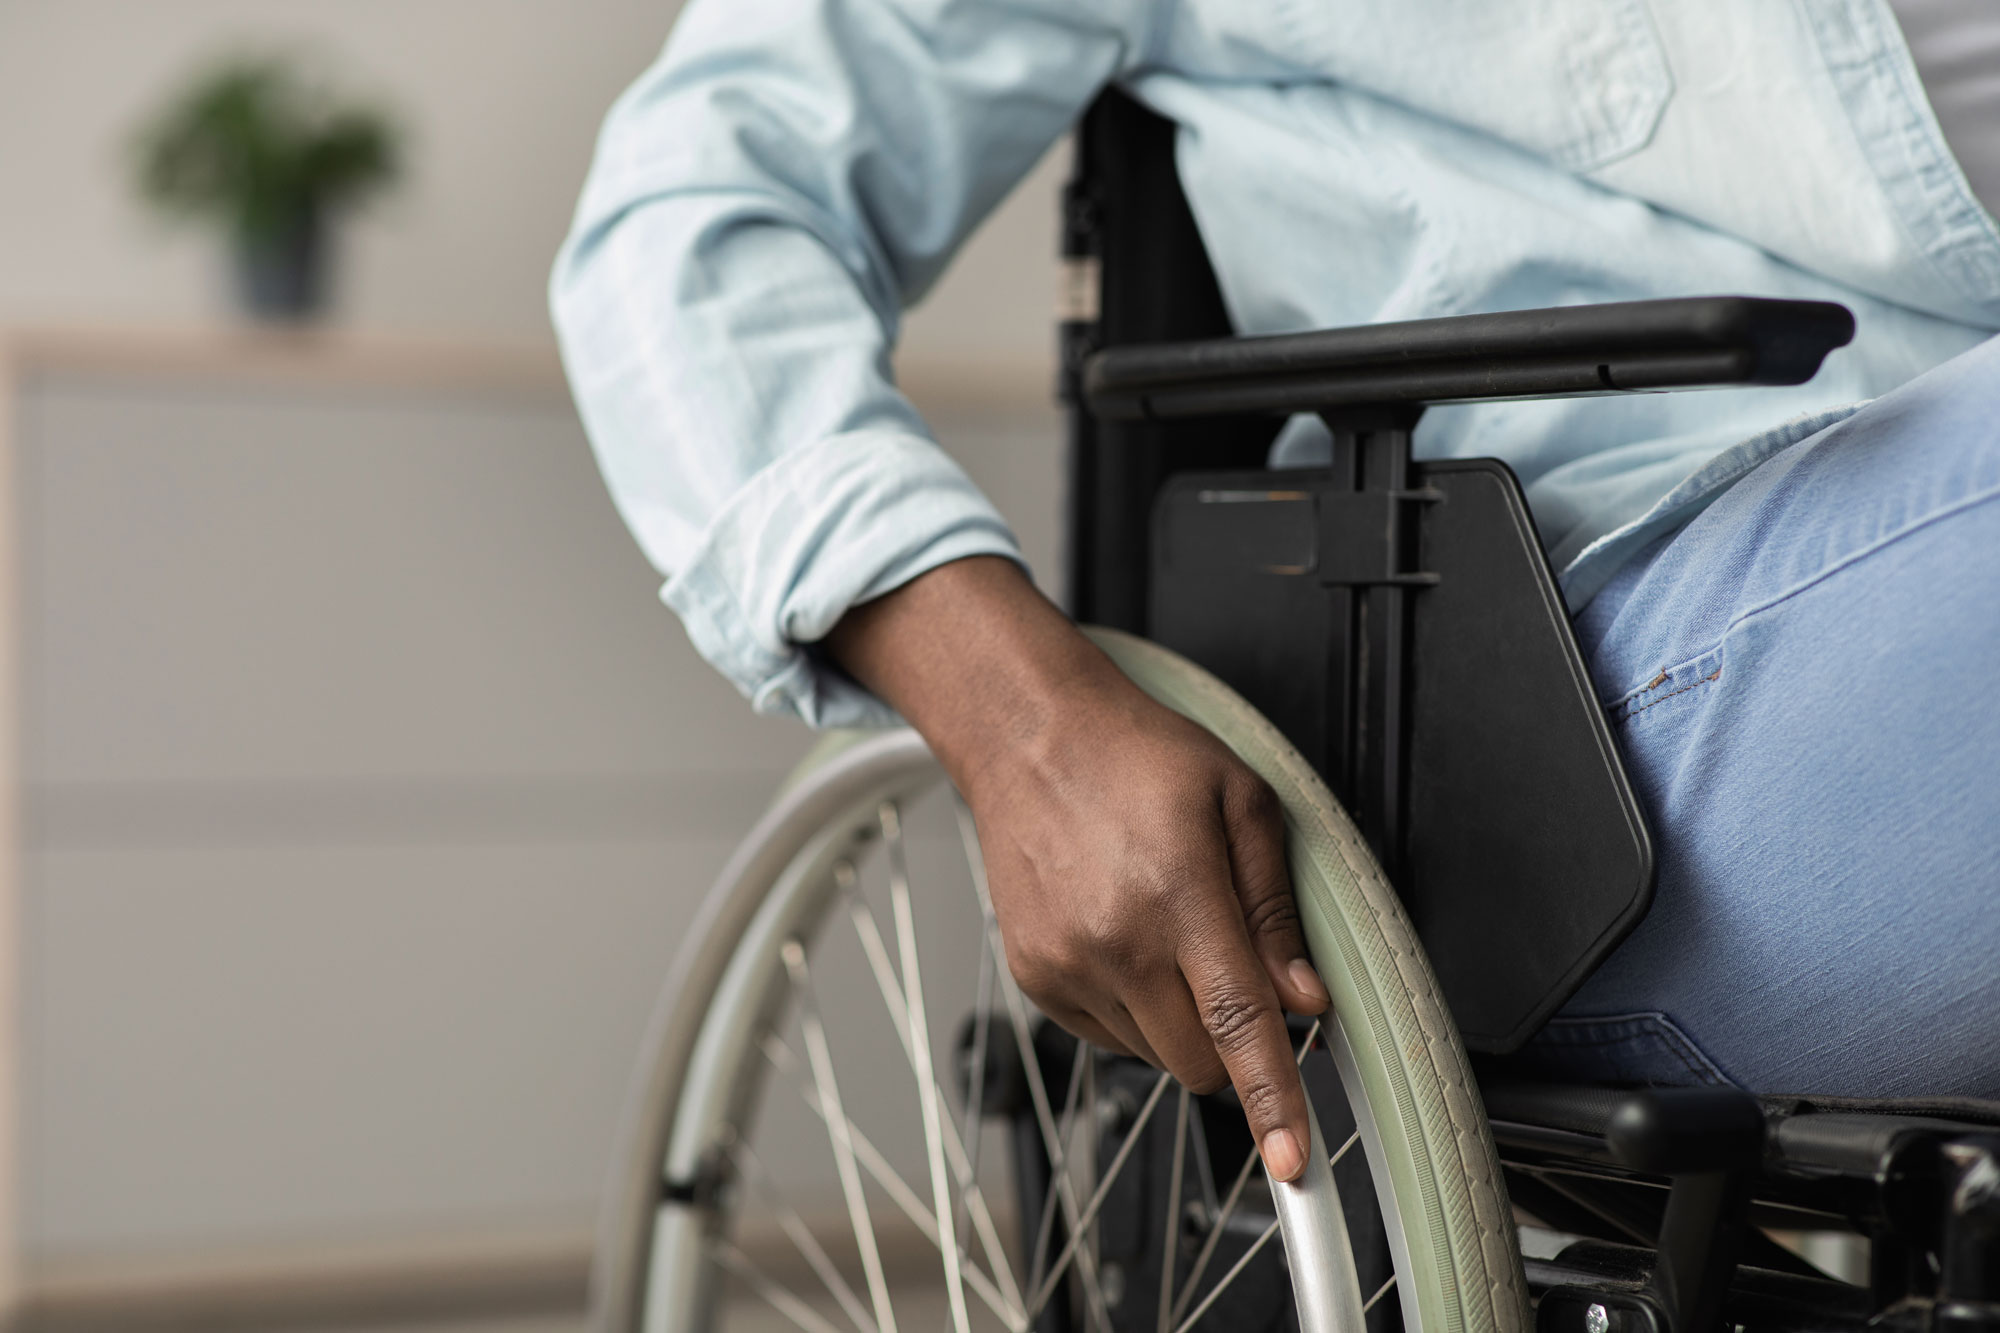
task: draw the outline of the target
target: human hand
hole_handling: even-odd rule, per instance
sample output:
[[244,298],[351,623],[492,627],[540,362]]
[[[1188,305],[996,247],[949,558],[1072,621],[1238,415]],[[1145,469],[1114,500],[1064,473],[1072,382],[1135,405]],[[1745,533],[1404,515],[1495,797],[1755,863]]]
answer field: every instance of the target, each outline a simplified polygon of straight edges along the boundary
[[1287,1181],[1300,1173],[1309,1136],[1304,1097],[1282,1013],[1318,1014],[1328,1005],[1327,993],[1308,961],[1286,870],[1282,811],[1268,786],[1210,733],[1147,697],[1004,561],[981,559],[949,564],[849,613],[827,642],[842,665],[909,717],[939,754],[972,809],[1011,972],[1044,1013],[1080,1037],[1166,1069],[1196,1093],[1234,1084],[1271,1177]]

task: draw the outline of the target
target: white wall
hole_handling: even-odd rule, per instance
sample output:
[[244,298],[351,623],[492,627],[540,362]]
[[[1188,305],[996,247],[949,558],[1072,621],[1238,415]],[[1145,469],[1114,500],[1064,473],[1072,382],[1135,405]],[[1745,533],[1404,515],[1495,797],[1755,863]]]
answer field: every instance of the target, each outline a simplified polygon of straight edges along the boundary
[[[0,323],[198,323],[226,315],[222,266],[212,237],[161,223],[139,206],[130,187],[132,131],[192,72],[221,50],[277,44],[317,52],[359,90],[373,90],[401,111],[413,134],[409,181],[400,194],[350,228],[344,248],[337,320],[348,325],[538,341],[550,337],[543,294],[549,263],[568,222],[598,123],[612,99],[657,53],[678,7],[674,0],[0,0]],[[1047,356],[1057,163],[1049,163],[983,235],[974,252],[911,324],[908,364],[995,368],[1009,382],[1036,385]]]

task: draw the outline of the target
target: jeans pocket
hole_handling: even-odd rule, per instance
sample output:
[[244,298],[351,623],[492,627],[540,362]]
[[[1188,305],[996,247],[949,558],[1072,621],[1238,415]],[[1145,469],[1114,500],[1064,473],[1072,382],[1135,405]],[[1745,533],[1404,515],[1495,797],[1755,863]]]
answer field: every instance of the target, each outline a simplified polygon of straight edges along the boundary
[[1613,724],[1657,721],[1664,713],[1648,718],[1643,716],[1663,706],[1696,702],[1706,697],[1705,687],[1714,685],[1722,678],[1725,654],[1723,646],[1719,644],[1699,655],[1671,667],[1662,668],[1656,675],[1606,704],[1606,715]]
[[1651,1012],[1597,1017],[1559,1017],[1551,1020],[1524,1048],[1506,1061],[1509,1075],[1553,1081],[1634,1086],[1726,1086],[1734,1083],[1664,1012]]

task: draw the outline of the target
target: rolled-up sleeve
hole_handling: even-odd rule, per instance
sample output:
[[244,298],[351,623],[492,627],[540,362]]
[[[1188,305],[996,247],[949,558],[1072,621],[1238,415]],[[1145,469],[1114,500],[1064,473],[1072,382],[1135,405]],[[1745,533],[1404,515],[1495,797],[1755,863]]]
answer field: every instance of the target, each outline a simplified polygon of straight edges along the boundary
[[895,388],[888,368],[901,310],[924,292],[965,237],[1069,125],[1099,87],[1143,62],[1155,5],[1149,0],[692,0],[660,59],[617,103],[607,119],[578,212],[551,279],[551,303],[568,372],[595,453],[621,514],[665,582],[662,597],[683,620],[696,648],[765,713],[793,713],[818,726],[883,720],[888,712],[812,649],[847,609],[948,561],[977,554],[1021,558],[1008,527]]

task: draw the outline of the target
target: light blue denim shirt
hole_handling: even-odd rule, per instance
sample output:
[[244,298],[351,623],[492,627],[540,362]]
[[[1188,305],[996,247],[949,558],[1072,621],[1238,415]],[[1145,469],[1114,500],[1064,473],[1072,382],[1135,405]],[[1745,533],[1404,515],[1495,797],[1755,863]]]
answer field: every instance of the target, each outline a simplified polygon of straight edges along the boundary
[[[1259,333],[1557,304],[1724,292],[1839,300],[1857,313],[1858,337],[1804,387],[1433,408],[1418,431],[1419,456],[1497,455],[1518,471],[1571,602],[1579,606],[1639,545],[1691,515],[1766,456],[2000,329],[2000,234],[1949,155],[1885,0],[952,0],[692,0],[658,61],[612,109],[551,292],[564,355],[588,431],[615,498],[698,649],[765,712],[792,712],[820,726],[882,718],[883,708],[810,650],[847,608],[955,557],[1019,553],[1003,520],[933,439],[887,370],[901,310],[923,294],[970,231],[1109,82],[1178,122],[1181,175],[1239,331]],[[1295,422],[1274,461],[1310,462],[1322,441]]]

